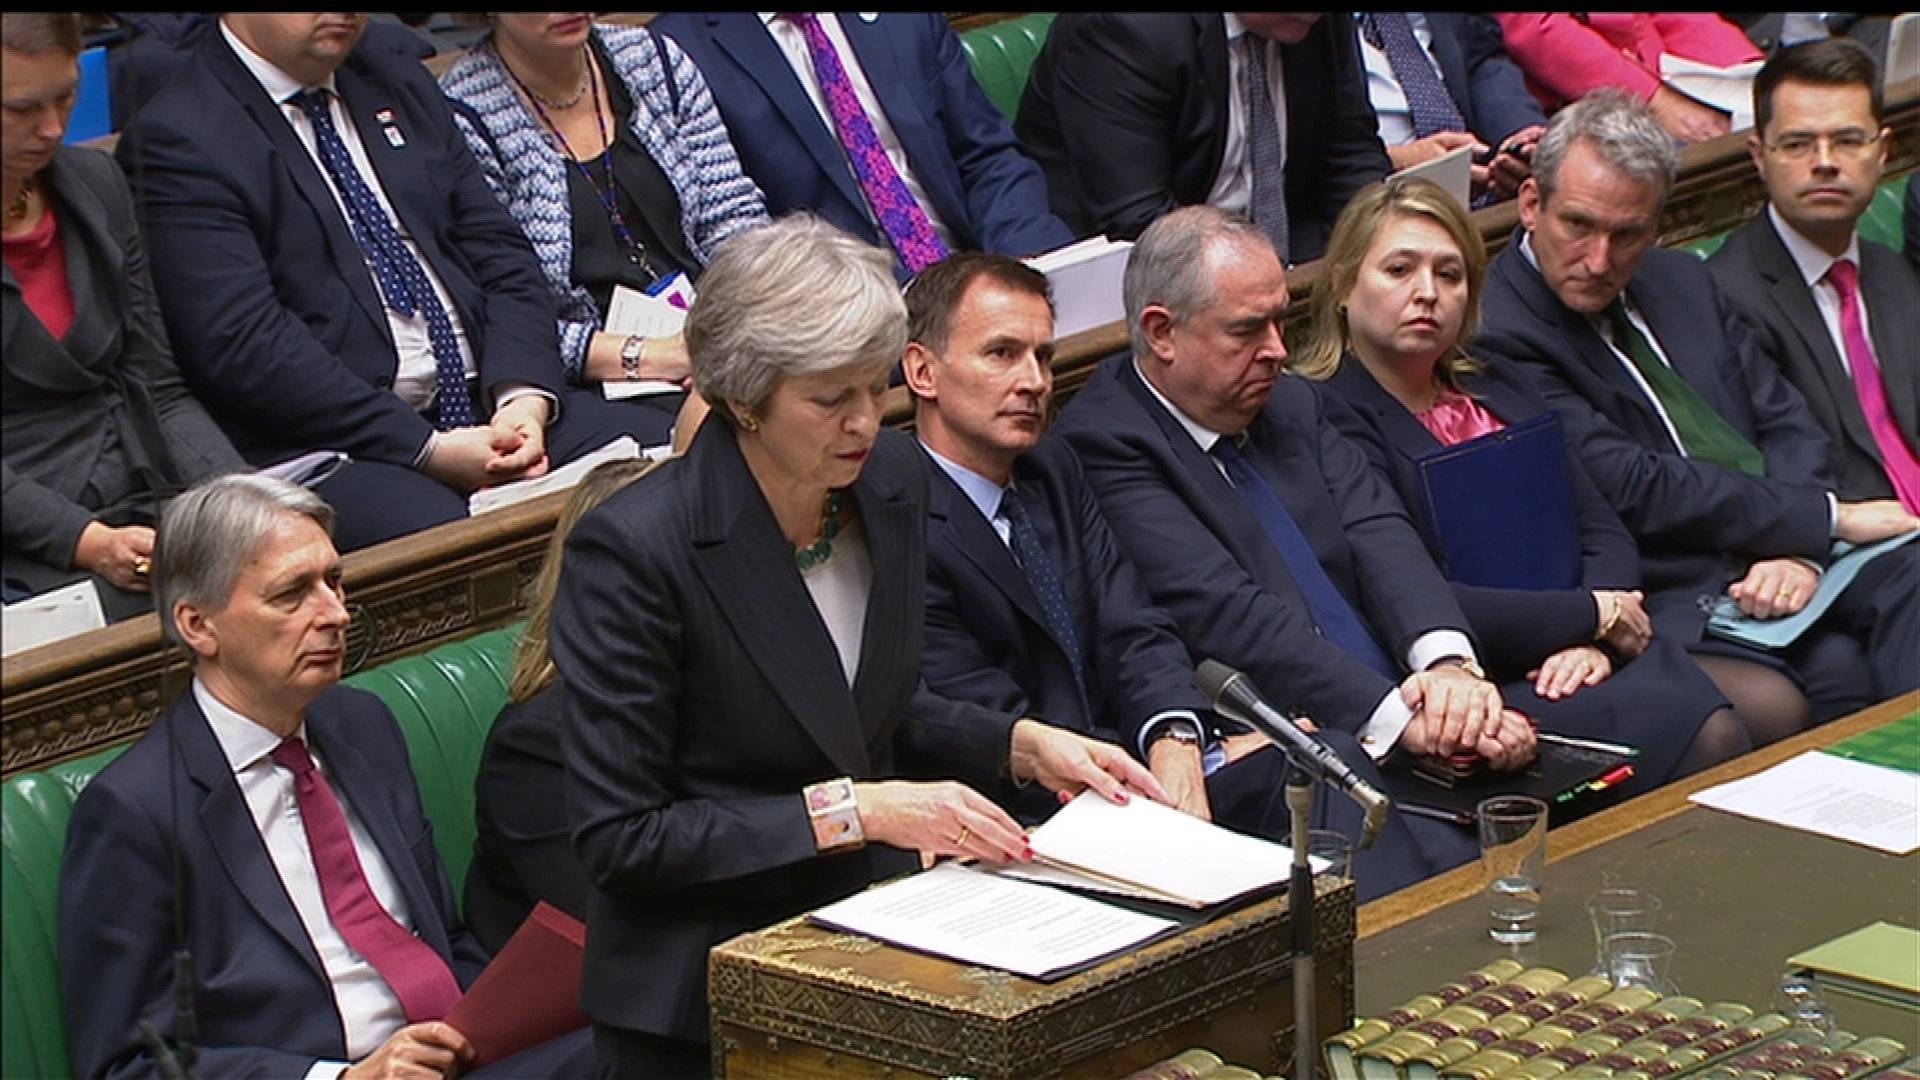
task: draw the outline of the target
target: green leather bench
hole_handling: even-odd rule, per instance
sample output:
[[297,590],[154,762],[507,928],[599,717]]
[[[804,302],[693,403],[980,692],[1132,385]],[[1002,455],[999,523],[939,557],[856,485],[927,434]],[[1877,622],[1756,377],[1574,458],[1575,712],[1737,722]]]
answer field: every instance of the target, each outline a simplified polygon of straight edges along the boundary
[[989,97],[1010,123],[1015,119],[1032,64],[1047,38],[1057,13],[1039,12],[1001,20],[965,31],[958,35],[975,77]]
[[[5,911],[0,964],[0,1078],[64,1078],[71,1077],[60,1005],[57,936],[59,874],[69,814],[80,789],[124,748],[117,748],[7,781],[0,793],[0,911]],[[426,812],[458,898],[471,860],[475,836],[474,781],[488,731],[505,700],[519,625],[489,631],[356,675],[345,682],[379,695],[394,712],[404,731]]]

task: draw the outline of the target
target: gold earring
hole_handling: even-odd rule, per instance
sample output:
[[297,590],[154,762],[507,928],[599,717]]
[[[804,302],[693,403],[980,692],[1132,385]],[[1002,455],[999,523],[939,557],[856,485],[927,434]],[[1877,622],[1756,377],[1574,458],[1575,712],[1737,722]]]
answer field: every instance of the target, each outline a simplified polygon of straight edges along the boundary
[[752,412],[742,411],[736,415],[740,425],[747,432],[757,432],[761,422]]

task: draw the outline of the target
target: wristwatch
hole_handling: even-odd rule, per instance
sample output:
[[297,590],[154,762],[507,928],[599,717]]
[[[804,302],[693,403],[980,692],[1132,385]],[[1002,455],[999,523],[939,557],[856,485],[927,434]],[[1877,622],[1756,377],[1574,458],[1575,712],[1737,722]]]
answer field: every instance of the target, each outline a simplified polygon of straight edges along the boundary
[[628,335],[622,343],[619,353],[624,378],[629,381],[636,381],[641,378],[640,365],[643,354],[645,338],[635,335]]
[[1180,717],[1174,717],[1163,722],[1155,733],[1154,742],[1167,739],[1198,747],[1203,741],[1198,727],[1193,721]]
[[1488,677],[1482,666],[1474,658],[1463,656],[1445,657],[1433,666],[1448,665],[1456,666],[1476,679],[1486,681]]

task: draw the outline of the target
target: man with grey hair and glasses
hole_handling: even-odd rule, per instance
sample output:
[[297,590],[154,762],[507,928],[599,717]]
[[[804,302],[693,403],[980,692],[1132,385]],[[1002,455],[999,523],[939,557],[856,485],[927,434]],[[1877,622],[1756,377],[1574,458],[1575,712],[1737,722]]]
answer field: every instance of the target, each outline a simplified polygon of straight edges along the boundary
[[1785,729],[1837,716],[1920,686],[1919,547],[1908,545],[1871,561],[1813,625],[1784,647],[1764,648],[1707,636],[1708,613],[1724,594],[1747,616],[1766,621],[1793,616],[1812,601],[1835,541],[1868,544],[1914,531],[1920,522],[1893,500],[1840,501],[1834,493],[1827,440],[1799,395],[1760,350],[1752,327],[1717,288],[1705,264],[1688,253],[1657,249],[1662,208],[1676,174],[1677,148],[1645,105],[1618,91],[1597,91],[1555,115],[1518,198],[1523,232],[1491,263],[1478,350],[1506,357],[1529,371],[1580,443],[1585,466],[1639,542],[1656,632],[1678,633],[1749,722]]
[[[169,504],[159,526],[155,570],[159,610],[166,635],[189,652],[195,673],[191,689],[157,718],[151,730],[85,787],[73,809],[61,879],[60,954],[64,1011],[75,1075],[179,1074],[331,1077],[454,1076],[474,1057],[469,1040],[442,1020],[488,959],[457,919],[448,875],[435,849],[399,727],[384,702],[363,691],[340,687],[348,621],[329,506],[302,487],[261,475],[228,475],[194,488]],[[584,1031],[474,1071],[473,1076],[580,1075],[589,1067]]]

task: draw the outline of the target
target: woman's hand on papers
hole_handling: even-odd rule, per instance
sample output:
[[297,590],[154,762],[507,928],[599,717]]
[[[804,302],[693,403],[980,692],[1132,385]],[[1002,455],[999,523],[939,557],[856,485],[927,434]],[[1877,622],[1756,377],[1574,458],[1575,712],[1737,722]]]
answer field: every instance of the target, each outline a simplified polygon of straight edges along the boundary
[[884,781],[856,783],[853,788],[865,839],[926,855],[967,857],[1000,863],[1032,860],[1027,834],[1003,810],[962,783],[949,781],[935,782]]
[[1123,803],[1129,798],[1128,789],[1167,805],[1174,805],[1174,800],[1150,772],[1114,744],[1098,741],[1031,719],[1022,719],[1014,724],[1010,757],[1011,772],[1016,779],[1036,782],[1063,796],[1075,795],[1090,787],[1112,802]]
[[1150,744],[1148,759],[1150,771],[1169,796],[1169,805],[1200,820],[1211,821],[1210,806],[1206,790],[1202,749],[1198,744],[1170,738],[1162,738]]
[[1593,645],[1578,645],[1557,652],[1547,657],[1539,668],[1529,674],[1537,694],[1548,701],[1557,701],[1569,696],[1583,687],[1598,685],[1613,672],[1613,662],[1606,652]]

